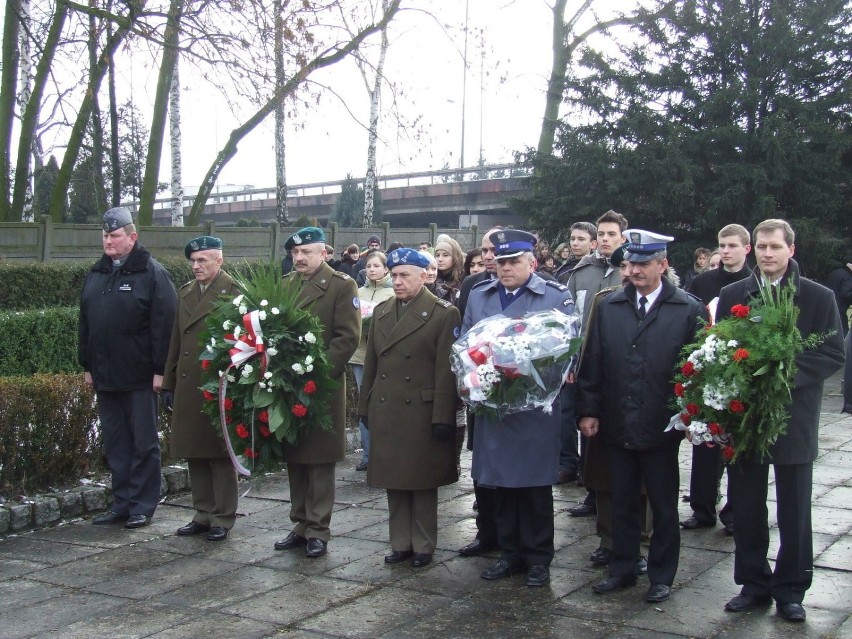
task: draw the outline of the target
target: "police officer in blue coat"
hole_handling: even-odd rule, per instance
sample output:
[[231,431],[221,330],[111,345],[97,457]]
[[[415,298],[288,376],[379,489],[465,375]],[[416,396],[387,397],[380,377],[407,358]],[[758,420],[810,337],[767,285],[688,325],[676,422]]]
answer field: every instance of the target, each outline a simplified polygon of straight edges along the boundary
[[[561,428],[558,396],[549,414],[540,409],[511,414],[499,420],[485,416],[476,418],[476,436],[473,449],[472,477],[480,487],[494,489],[495,519],[501,552],[500,559],[480,575],[483,579],[494,580],[527,570],[527,586],[545,586],[549,581],[549,567],[554,555],[554,516],[552,488],[558,477]],[[532,234],[517,230],[497,230],[489,236],[495,247],[496,279],[481,282],[471,290],[462,326],[462,335],[483,318],[499,315],[519,318],[529,313],[555,309],[570,315],[574,309],[573,301],[566,287],[554,281],[547,281],[535,274],[536,261],[533,252],[537,240]]]

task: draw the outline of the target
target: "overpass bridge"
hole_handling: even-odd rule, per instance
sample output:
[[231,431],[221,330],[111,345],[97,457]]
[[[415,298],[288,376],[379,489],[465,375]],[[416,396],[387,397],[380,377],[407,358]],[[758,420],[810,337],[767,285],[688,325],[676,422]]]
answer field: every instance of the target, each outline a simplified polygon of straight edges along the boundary
[[[528,190],[523,179],[525,175],[513,163],[463,169],[433,171],[381,176],[376,179],[380,192],[383,220],[396,228],[414,228],[433,223],[445,228],[468,228],[475,225],[482,228],[498,224],[522,224],[524,220],[510,212],[508,199],[526,194]],[[218,225],[234,225],[241,219],[256,219],[262,223],[275,221],[276,209],[275,187],[218,192],[209,197],[202,216],[202,221],[211,221]],[[294,221],[302,216],[324,223],[328,222],[345,180],[288,186],[288,218]],[[154,225],[169,226],[171,219],[168,199],[161,199],[155,204]],[[184,212],[188,215],[193,201],[193,197],[186,197]]]

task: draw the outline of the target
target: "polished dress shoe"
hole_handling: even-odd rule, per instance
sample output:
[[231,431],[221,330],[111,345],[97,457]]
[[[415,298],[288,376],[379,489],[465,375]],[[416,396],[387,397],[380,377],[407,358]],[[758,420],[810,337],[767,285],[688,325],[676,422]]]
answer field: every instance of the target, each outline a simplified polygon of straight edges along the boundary
[[305,556],[309,558],[317,558],[327,554],[327,542],[317,538],[308,538],[305,551]]
[[526,581],[526,586],[531,587],[543,587],[549,582],[550,578],[549,567],[543,564],[534,564],[528,569]]
[[571,508],[567,509],[567,511],[571,516],[578,517],[594,515],[597,513],[596,507],[592,505],[583,503]]
[[366,461],[361,461],[356,465],[355,470],[360,472],[362,471],[366,471],[368,467],[368,462]]
[[731,612],[744,612],[767,606],[771,601],[771,597],[767,595],[760,596],[741,593],[730,600],[725,605],[725,610]]
[[192,520],[191,522],[177,529],[177,535],[182,536],[194,536],[206,532],[210,530],[210,526]]
[[663,584],[651,584],[646,595],[646,601],[653,603],[657,603],[662,602],[670,598],[672,593],[670,586]]
[[304,537],[293,532],[291,532],[287,537],[282,540],[275,542],[274,547],[275,550],[287,550],[300,547],[303,547],[307,545],[307,539]]
[[522,571],[520,568],[511,564],[506,560],[501,559],[481,573],[481,578],[487,580],[495,580],[507,577]]
[[611,550],[602,547],[598,547],[589,557],[589,560],[594,563],[600,565],[606,565],[610,563],[611,559]]
[[806,619],[806,612],[802,605],[798,603],[792,602],[785,603],[777,602],[776,606],[778,614],[785,620],[793,622],[804,622]]
[[643,575],[647,574],[648,570],[648,565],[647,558],[641,555],[637,562],[636,569],[636,575]]
[[571,482],[577,480],[577,472],[569,470],[562,469],[558,471],[557,484],[561,484]]
[[594,585],[592,589],[596,594],[606,594],[622,590],[633,586],[637,583],[635,578],[626,580],[619,577],[610,577]]
[[693,515],[687,519],[680,522],[679,521],[679,525],[686,530],[690,530],[704,528],[710,528],[715,526],[716,521],[705,521],[699,519]]
[[151,522],[151,517],[143,514],[135,514],[128,517],[124,527],[128,529],[132,529],[141,528],[146,526]]
[[395,564],[403,562],[411,558],[414,554],[412,550],[401,551],[393,550],[392,552],[384,557],[384,562],[388,564]]
[[128,518],[128,514],[121,515],[110,510],[96,516],[92,520],[92,524],[97,525],[104,525],[122,522],[126,521]]
[[477,556],[500,549],[497,544],[491,544],[483,542],[480,538],[476,538],[473,542],[463,547],[458,551],[459,555],[467,557],[472,556]]
[[228,538],[229,533],[229,529],[219,526],[211,527],[207,535],[207,540],[215,542],[216,541],[222,541]]
[[415,553],[411,558],[411,565],[416,568],[425,566],[431,563],[433,555],[429,553]]

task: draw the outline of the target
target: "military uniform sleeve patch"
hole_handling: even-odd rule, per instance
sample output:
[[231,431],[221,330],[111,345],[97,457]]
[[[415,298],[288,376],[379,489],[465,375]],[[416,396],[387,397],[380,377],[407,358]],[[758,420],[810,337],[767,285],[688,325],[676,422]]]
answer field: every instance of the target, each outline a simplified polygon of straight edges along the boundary
[[570,299],[570,298],[563,300],[562,306],[565,307],[569,306],[573,304],[573,300]]
[[354,297],[352,301],[353,305],[356,309],[359,308],[360,308],[360,301],[358,297]]
[[454,338],[458,339],[460,335],[460,327],[456,326],[453,330],[453,334]]

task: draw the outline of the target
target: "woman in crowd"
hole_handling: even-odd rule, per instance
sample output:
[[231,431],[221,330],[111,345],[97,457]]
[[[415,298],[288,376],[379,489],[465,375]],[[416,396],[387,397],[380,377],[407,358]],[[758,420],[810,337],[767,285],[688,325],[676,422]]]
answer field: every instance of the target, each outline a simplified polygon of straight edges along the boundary
[[693,268],[687,272],[683,279],[682,288],[688,289],[691,282],[697,275],[707,270],[711,253],[710,249],[700,247],[694,251],[694,261]]
[[[385,253],[379,250],[374,250],[368,254],[365,264],[366,276],[366,284],[358,289],[362,320],[362,331],[360,344],[350,360],[359,393],[361,387],[364,359],[366,348],[366,340],[374,308],[379,303],[394,297],[393,290]],[[359,420],[359,428],[362,446],[361,460],[356,467],[356,471],[365,471],[368,465],[370,444],[369,432]]]
[[359,247],[355,244],[350,244],[342,254],[340,263],[337,270],[345,273],[351,277],[357,276],[357,273],[353,271],[360,257]]
[[566,262],[570,258],[571,254],[571,250],[570,243],[564,242],[558,245],[554,253],[556,262],[557,268]]
[[716,250],[712,251],[708,260],[708,265],[707,270],[711,270],[719,268],[721,261],[721,257],[720,252],[717,248]]
[[460,285],[464,275],[464,254],[458,242],[452,238],[446,236],[434,246],[435,258],[437,269],[434,294],[440,298],[455,303],[458,298]]
[[471,275],[475,275],[485,270],[484,262],[483,261],[481,248],[474,248],[467,252],[464,263],[464,276],[467,277]]

